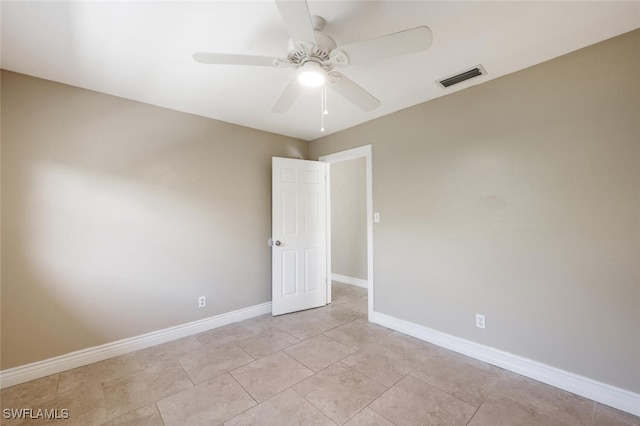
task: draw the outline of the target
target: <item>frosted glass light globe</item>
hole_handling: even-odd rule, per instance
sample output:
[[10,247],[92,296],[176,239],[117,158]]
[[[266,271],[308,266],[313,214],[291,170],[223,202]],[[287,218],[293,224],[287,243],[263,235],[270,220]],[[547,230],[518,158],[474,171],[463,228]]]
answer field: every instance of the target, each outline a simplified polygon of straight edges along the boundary
[[299,69],[297,78],[299,83],[304,86],[311,87],[318,87],[324,84],[326,80],[326,72],[322,68],[318,62],[312,61],[308,61]]

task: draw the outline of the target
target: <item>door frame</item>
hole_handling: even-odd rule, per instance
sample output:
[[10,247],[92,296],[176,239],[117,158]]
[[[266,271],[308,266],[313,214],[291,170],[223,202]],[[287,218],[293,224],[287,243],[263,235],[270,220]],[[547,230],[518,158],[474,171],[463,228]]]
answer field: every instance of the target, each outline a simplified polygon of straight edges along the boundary
[[372,146],[371,144],[326,155],[319,157],[319,161],[324,162],[329,164],[327,175],[327,264],[328,271],[327,304],[331,302],[331,208],[330,185],[330,165],[334,163],[365,157],[366,189],[366,205],[367,221],[366,225],[367,229],[367,278],[368,300],[368,316],[370,319],[374,311],[374,293],[373,264],[373,214],[372,191]]

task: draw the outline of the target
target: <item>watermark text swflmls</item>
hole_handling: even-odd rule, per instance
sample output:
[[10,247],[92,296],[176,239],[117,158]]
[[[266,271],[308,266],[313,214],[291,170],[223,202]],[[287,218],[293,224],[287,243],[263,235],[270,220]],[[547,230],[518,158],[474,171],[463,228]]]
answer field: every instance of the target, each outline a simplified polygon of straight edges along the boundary
[[65,408],[61,409],[44,409],[40,408],[36,409],[30,408],[11,409],[7,408],[3,410],[3,419],[42,419],[46,420],[67,419],[69,418],[69,410]]

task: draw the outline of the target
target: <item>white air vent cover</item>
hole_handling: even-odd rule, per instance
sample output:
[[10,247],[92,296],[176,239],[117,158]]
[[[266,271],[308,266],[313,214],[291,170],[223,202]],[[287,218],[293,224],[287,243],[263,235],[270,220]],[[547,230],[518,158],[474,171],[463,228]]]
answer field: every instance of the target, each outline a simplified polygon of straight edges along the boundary
[[468,69],[445,78],[438,80],[437,82],[441,87],[446,88],[478,76],[487,74],[485,69],[480,65],[476,66]]

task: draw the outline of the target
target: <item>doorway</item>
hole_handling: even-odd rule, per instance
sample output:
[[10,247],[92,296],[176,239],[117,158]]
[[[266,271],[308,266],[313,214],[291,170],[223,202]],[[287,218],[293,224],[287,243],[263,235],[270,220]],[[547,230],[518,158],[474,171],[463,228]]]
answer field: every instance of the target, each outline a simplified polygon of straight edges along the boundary
[[[342,275],[341,279],[357,278],[351,284],[367,287],[368,301],[368,316],[371,317],[375,306],[373,276],[373,217],[372,194],[372,149],[370,145],[359,147],[319,157],[319,161],[334,165],[344,164],[352,160],[364,160],[365,208],[366,215],[364,228],[354,232],[362,232],[366,240],[365,244],[366,270],[366,279]],[[332,268],[332,250],[331,248],[332,240],[330,231],[327,243],[329,273],[334,272]],[[360,265],[360,260],[357,260],[356,265],[346,266],[342,265],[343,268],[350,268],[354,271],[362,270],[365,265]],[[327,201],[327,217],[330,221],[332,210],[331,194]],[[329,167],[327,187],[331,189],[331,166]],[[331,285],[327,286],[327,301],[331,301]],[[330,224],[328,229],[332,229],[332,224]],[[362,276],[365,274],[358,274]]]

